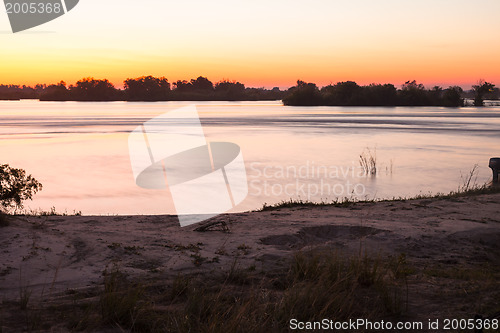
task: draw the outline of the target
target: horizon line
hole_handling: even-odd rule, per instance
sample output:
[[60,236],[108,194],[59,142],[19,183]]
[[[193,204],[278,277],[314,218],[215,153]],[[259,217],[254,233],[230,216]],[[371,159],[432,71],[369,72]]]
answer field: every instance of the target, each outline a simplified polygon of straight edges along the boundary
[[[97,78],[93,76],[85,76],[79,79],[73,84],[69,84],[64,80],[60,80],[55,83],[40,83],[30,84],[22,83],[18,84],[12,83],[0,83],[0,86],[12,86],[34,88],[38,85],[43,85],[48,86],[53,85],[57,85],[62,82],[64,82],[66,87],[70,87],[75,85],[80,81],[85,79],[106,80],[112,84],[116,90],[125,90],[124,85],[125,81],[129,79],[137,79],[150,76],[156,78],[165,78],[169,84],[173,86],[175,82],[182,81],[191,82],[191,80],[196,80],[196,78],[202,77],[207,79],[215,85],[220,82],[237,82],[243,84],[245,88],[256,89],[262,89],[271,90],[277,88],[282,91],[285,91],[296,86],[298,81],[303,81],[307,83],[312,83],[316,85],[320,88],[343,82],[354,82],[360,86],[368,86],[372,84],[379,85],[391,84],[397,88],[404,86],[404,83],[398,85],[391,82],[372,82],[368,84],[359,84],[353,80],[340,80],[334,83],[332,79],[329,84],[320,85],[313,81],[306,81],[301,79],[297,79],[294,85],[290,86],[271,85],[253,86],[248,86],[243,82],[224,78],[217,81],[212,81],[205,76],[200,75],[195,78],[189,79],[181,79],[170,81],[166,76],[142,75],[143,76],[131,77],[127,77],[126,79],[122,80],[120,84],[115,83],[106,78]],[[472,85],[468,90],[471,90],[474,83],[462,83],[460,84],[421,84],[427,89],[431,89],[434,87],[440,87],[446,89],[445,86],[452,87],[457,86],[467,91],[464,86]],[[484,79],[478,79],[475,84],[482,80],[485,81]],[[408,79],[405,83],[413,81]],[[415,82],[420,83],[416,79]]]

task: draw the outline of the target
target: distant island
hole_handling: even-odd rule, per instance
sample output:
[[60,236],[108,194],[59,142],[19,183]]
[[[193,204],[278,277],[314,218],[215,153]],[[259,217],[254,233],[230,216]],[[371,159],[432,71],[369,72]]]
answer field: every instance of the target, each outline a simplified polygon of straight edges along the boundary
[[267,100],[280,100],[285,96],[285,92],[276,87],[272,89],[256,88],[246,88],[244,84],[235,81],[223,80],[214,84],[205,77],[200,76],[189,81],[185,80],[178,80],[171,85],[165,77],[143,76],[138,78],[128,78],[123,83],[124,89],[118,89],[107,79],[84,78],[69,86],[63,81],[52,85],[38,84],[33,87],[14,85],[0,85],[0,100],[38,99],[42,101],[244,101]]
[[438,86],[428,89],[414,80],[408,81],[398,89],[392,84],[373,84],[362,86],[352,81],[339,82],[320,88],[315,84],[298,80],[296,85],[286,90],[258,88],[248,88],[241,82],[225,80],[214,83],[204,76],[189,80],[179,80],[171,84],[166,77],[155,77],[150,75],[136,78],[128,78],[123,83],[123,89],[119,89],[106,79],[84,78],[69,86],[63,80],[56,84],[38,84],[33,87],[24,85],[10,85],[0,84],[0,100],[37,99],[43,101],[237,101],[282,100],[284,105],[295,106],[433,106],[456,107],[464,106],[465,98],[474,99],[473,106],[484,106],[484,99],[500,99],[500,90],[494,84],[481,80],[468,91],[464,91],[460,86],[451,86],[445,89]]
[[360,86],[355,82],[351,81],[339,82],[334,85],[329,85],[320,89],[313,83],[308,83],[299,80],[296,85],[288,90],[283,100],[284,105],[299,106],[433,106],[456,107],[464,106],[464,98],[474,98],[474,106],[484,106],[484,98],[493,99],[499,99],[500,91],[491,83],[480,80],[471,91],[465,92],[458,86],[451,86],[446,89],[438,86],[428,89],[414,80],[408,81],[398,90],[393,84],[372,84],[365,86]]

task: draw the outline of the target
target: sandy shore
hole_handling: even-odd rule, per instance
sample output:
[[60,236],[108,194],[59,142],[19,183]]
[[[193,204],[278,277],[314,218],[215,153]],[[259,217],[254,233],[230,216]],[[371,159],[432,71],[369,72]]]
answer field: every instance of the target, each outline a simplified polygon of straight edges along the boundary
[[[384,257],[405,254],[412,265],[424,269],[428,267],[476,267],[480,265],[500,266],[500,193],[444,199],[425,199],[402,201],[354,204],[346,207],[304,207],[284,208],[268,211],[222,215],[215,218],[226,223],[230,231],[215,230],[203,232],[194,231],[194,227],[181,228],[173,216],[68,216],[14,217],[8,227],[0,228],[0,299],[6,304],[20,299],[20,288],[30,288],[33,300],[56,297],[70,290],[83,290],[101,283],[103,271],[115,263],[130,276],[167,278],[179,274],[211,274],[219,270],[226,270],[237,260],[237,265],[244,267],[254,265],[260,269],[271,269],[290,257],[293,252],[318,246],[332,246],[345,254],[358,254],[360,250]],[[415,296],[410,298],[410,315],[425,318],[444,315],[447,311],[454,318],[456,307],[448,304],[445,309],[435,289],[443,286],[427,276],[416,274],[410,284],[410,290]],[[468,304],[461,312],[472,317],[487,295],[477,294],[477,304]]]

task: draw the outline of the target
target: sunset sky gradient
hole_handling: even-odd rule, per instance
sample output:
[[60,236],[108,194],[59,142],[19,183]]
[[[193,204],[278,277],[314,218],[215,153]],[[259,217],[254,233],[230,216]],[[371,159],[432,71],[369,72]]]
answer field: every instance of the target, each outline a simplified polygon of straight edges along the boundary
[[71,84],[83,77],[107,78],[120,87],[124,79],[143,75],[166,76],[170,81],[205,76],[215,82],[225,78],[242,82],[248,86],[288,88],[298,79],[314,82],[321,86],[339,81],[353,80],[361,84],[389,82],[398,85],[414,79],[426,85],[460,85],[467,89],[481,77],[500,86],[500,0],[423,0],[419,1],[373,0],[328,1],[264,0],[240,1],[218,0],[211,1],[203,0],[170,1],[160,0],[80,0],[78,6],[62,17],[46,24],[24,32],[12,34],[5,9],[0,15],[0,84],[19,84],[53,83],[63,80]]

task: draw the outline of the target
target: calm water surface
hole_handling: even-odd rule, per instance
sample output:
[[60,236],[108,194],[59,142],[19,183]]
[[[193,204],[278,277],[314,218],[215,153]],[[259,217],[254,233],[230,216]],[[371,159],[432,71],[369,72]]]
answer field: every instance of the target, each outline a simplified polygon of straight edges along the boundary
[[[476,183],[481,184],[491,179],[491,172],[487,165],[490,157],[500,156],[500,107],[454,109],[431,107],[427,108],[285,107],[279,102],[196,102],[201,121],[208,141],[227,141],[239,144],[246,164],[249,195],[234,211],[244,211],[291,198],[318,201],[330,201],[340,197],[386,198],[452,191],[458,188],[475,164],[479,164]],[[0,163],[26,169],[45,186],[26,207],[35,210],[39,209],[48,210],[53,206],[60,212],[80,211],[84,214],[158,214],[175,213],[169,192],[165,190],[145,190],[136,186],[132,174],[128,150],[128,135],[134,128],[155,116],[192,103],[186,102],[140,103],[114,102],[110,103],[43,102],[33,101],[0,101]],[[378,174],[374,177],[362,174],[359,161],[361,155],[376,157]]]

